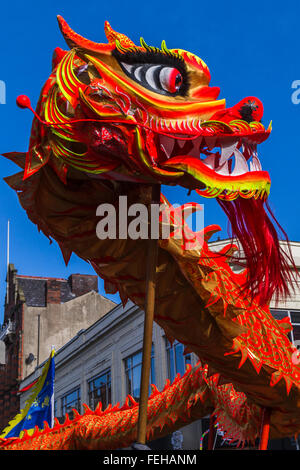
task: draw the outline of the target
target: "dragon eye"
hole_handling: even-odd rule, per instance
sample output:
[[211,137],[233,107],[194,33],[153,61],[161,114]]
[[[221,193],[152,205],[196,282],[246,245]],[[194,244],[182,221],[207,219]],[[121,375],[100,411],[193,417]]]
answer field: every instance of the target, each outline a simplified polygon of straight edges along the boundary
[[184,82],[181,72],[176,68],[163,65],[145,64],[128,64],[121,61],[121,65],[124,71],[129,77],[148,89],[162,94],[173,95],[180,94],[180,92]]
[[168,92],[172,93],[176,93],[180,88],[183,82],[183,78],[180,72],[175,68],[168,67],[164,67],[160,72],[159,76],[162,87]]

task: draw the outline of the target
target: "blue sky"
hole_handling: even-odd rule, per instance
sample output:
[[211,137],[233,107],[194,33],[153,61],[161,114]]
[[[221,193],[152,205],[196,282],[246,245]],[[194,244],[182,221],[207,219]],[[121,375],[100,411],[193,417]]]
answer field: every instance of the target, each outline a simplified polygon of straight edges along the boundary
[[[300,4],[296,0],[282,3],[257,1],[247,2],[236,1],[226,2],[218,0],[212,2],[184,1],[163,2],[154,0],[150,2],[132,1],[120,2],[56,1],[46,2],[17,0],[11,3],[6,1],[1,7],[1,58],[0,79],[6,83],[6,104],[0,104],[0,154],[14,150],[23,151],[27,150],[32,117],[29,111],[20,111],[14,101],[19,94],[27,94],[35,107],[42,85],[50,73],[52,52],[56,46],[67,48],[56,23],[56,14],[62,15],[76,32],[97,42],[105,42],[103,27],[104,21],[108,20],[114,29],[127,35],[137,43],[141,35],[149,44],[159,46],[164,38],[169,48],[178,47],[196,53],[208,64],[212,76],[211,85],[221,87],[220,98],[226,98],[228,107],[247,96],[258,96],[265,106],[264,123],[273,122],[273,129],[270,139],[260,146],[259,155],[264,168],[270,172],[272,183],[270,201],[277,217],[287,232],[291,240],[300,240],[299,225],[299,172],[300,106],[292,103],[292,81],[300,79],[299,42],[299,26]],[[28,219],[18,202],[17,197],[1,178],[18,171],[15,165],[0,158],[0,194],[2,206],[0,214],[0,322],[2,318],[5,288],[6,252],[6,233],[7,219],[11,221],[11,260],[21,274],[65,277],[74,272],[93,273],[92,268],[74,255],[66,268],[56,242],[51,244]],[[179,188],[164,188],[165,193],[171,202],[184,202],[192,200],[205,204],[205,224],[219,223],[223,229],[220,237],[227,237],[227,222],[216,201],[202,199],[195,195],[192,199],[187,197],[187,191]],[[103,293],[103,285],[100,280],[99,287]]]

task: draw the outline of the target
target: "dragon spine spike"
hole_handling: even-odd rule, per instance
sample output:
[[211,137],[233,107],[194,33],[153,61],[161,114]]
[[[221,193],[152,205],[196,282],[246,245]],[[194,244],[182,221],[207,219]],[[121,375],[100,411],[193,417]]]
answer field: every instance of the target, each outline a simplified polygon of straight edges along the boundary
[[78,419],[78,417],[79,419],[81,415],[80,414],[76,408],[72,408],[72,411],[74,416],[74,420]]
[[57,18],[60,29],[64,38],[70,49],[77,48],[81,48],[89,51],[98,52],[107,52],[111,51],[114,45],[110,44],[102,44],[91,41],[86,39],[73,31],[64,19],[58,14]]
[[84,410],[85,410],[84,413],[86,415],[92,415],[93,413],[93,412],[87,404],[83,404]]
[[108,41],[111,44],[115,45],[116,41],[118,41],[122,47],[128,48],[133,47],[135,47],[135,44],[126,36],[124,34],[118,33],[112,29],[112,28],[108,21],[105,21],[104,28],[105,33]]

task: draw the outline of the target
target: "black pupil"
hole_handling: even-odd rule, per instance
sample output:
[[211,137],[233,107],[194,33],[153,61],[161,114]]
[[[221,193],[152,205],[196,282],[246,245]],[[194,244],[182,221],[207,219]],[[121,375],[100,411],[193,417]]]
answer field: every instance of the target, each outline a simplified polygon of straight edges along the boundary
[[175,81],[175,85],[178,86],[181,84],[182,80],[182,78],[180,74],[177,74]]

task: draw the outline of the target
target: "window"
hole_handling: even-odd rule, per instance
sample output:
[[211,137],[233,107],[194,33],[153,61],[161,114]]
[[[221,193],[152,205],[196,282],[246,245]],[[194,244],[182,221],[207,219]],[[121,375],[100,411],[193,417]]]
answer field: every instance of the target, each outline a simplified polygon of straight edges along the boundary
[[62,416],[64,416],[67,412],[71,418],[73,414],[72,411],[73,408],[80,412],[81,405],[80,396],[80,388],[79,388],[62,397]]
[[[126,394],[130,394],[136,400],[138,400],[140,395],[140,387],[142,364],[142,351],[140,351],[130,356],[124,360],[125,369],[126,385]],[[151,357],[151,364],[150,379],[150,383],[155,384],[155,376],[154,353],[154,349],[152,344]],[[150,391],[150,385],[149,387],[149,393]]]
[[296,341],[300,343],[300,311],[292,310],[281,310],[271,309],[270,311],[276,320],[279,320],[287,316],[288,316],[292,324],[293,328],[294,329],[290,332],[288,336],[290,340],[294,343]]
[[95,410],[95,409],[100,401],[102,404],[102,409],[105,409],[111,402],[111,376],[110,371],[107,371],[102,373],[102,374],[91,380],[88,383],[89,405],[91,409]]
[[173,342],[173,346],[165,337],[166,345],[167,357],[168,377],[172,382],[178,372],[181,376],[185,373],[186,365],[191,363],[191,354],[183,355],[184,348],[183,344],[179,343],[177,340]]

